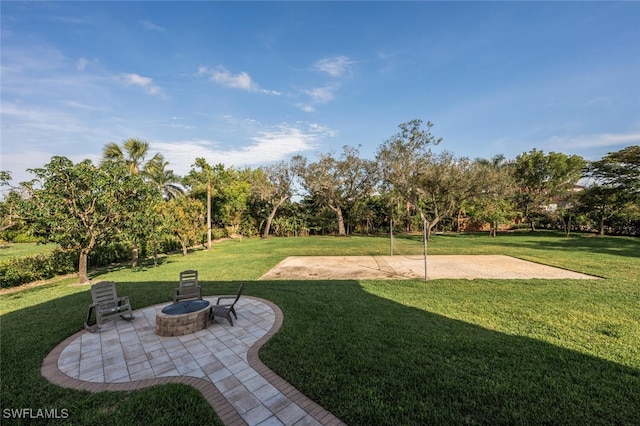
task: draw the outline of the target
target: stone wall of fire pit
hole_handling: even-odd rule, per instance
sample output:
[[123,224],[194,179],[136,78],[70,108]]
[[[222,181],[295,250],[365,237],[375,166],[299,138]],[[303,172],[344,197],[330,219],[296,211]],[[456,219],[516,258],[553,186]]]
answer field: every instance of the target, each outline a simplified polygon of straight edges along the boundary
[[164,336],[168,337],[173,336],[179,336],[189,334],[206,328],[210,314],[210,307],[208,306],[200,310],[190,313],[175,315],[170,315],[159,312],[157,313],[156,318],[155,333],[160,336]]

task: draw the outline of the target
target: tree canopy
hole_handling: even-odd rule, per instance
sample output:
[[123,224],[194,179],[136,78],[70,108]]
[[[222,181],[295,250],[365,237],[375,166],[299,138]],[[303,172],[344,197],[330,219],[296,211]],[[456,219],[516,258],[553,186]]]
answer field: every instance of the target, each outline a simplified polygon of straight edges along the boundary
[[58,243],[64,249],[77,251],[79,255],[79,278],[81,282],[88,281],[87,266],[87,258],[92,249],[100,244],[106,244],[120,232],[137,232],[136,226],[141,222],[138,213],[145,210],[140,208],[140,203],[153,199],[154,193],[141,177],[130,173],[129,169],[118,163],[108,162],[96,167],[89,159],[76,164],[65,157],[55,155],[45,167],[32,170],[38,180],[29,185],[29,203],[24,204],[24,215],[28,220],[34,233],[50,241]]
[[538,213],[556,197],[565,193],[575,185],[581,178],[586,162],[582,157],[575,155],[568,156],[561,153],[551,152],[546,155],[541,151],[534,149],[529,152],[525,152],[516,158],[514,166],[514,174],[517,184],[516,202],[531,225],[531,229],[535,230],[533,215]]
[[[472,160],[446,151],[435,152],[431,149],[442,141],[430,132],[434,124],[416,119],[400,124],[399,131],[379,145],[374,161],[362,158],[359,147],[344,146],[340,153],[321,153],[314,162],[300,155],[287,161],[256,169],[227,167],[222,164],[211,166],[205,158],[196,158],[188,175],[182,178],[168,169],[169,162],[158,153],[145,163],[149,143],[135,139],[105,146],[103,160],[97,167],[89,159],[75,164],[66,157],[54,156],[44,167],[31,170],[36,179],[8,189],[0,202],[0,237],[10,240],[17,235],[27,235],[58,243],[62,248],[78,253],[80,280],[87,280],[87,256],[97,247],[120,242],[137,254],[137,249],[180,246],[186,255],[189,246],[203,243],[205,231],[207,247],[211,247],[212,229],[215,225],[217,236],[254,235],[306,235],[310,233],[332,233],[343,236],[352,232],[384,232],[388,226],[411,232],[424,223],[429,236],[436,227],[461,230],[463,219],[477,222],[495,236],[499,227],[525,220],[533,231],[536,226],[563,227],[568,235],[574,217],[581,229],[640,235],[640,146],[630,146],[588,163],[579,156],[533,149],[510,160],[499,154],[489,159]],[[6,188],[12,176],[8,171],[0,171],[0,185]],[[588,178],[586,189],[575,186],[583,178]]]

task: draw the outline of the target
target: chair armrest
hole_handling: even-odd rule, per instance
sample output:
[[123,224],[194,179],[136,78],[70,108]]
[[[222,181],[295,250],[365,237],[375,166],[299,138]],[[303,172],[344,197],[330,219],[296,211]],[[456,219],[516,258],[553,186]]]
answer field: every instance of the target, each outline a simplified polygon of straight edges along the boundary
[[236,295],[222,295],[224,296],[219,296],[217,299],[216,304],[219,304],[220,300],[225,299],[234,299],[238,296]]
[[91,319],[91,312],[94,311],[96,316],[97,316],[97,309],[96,311],[97,304],[93,303],[88,306],[86,318],[84,324],[84,328],[89,331],[94,332],[95,332],[95,324],[92,326],[88,325]]

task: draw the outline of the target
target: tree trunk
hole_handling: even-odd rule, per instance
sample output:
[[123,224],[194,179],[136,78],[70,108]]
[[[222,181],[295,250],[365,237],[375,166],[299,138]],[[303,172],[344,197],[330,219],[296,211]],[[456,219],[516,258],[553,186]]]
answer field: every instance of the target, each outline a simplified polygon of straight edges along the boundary
[[604,224],[604,215],[601,215],[599,221],[599,235],[603,236],[605,235]]
[[81,249],[79,256],[79,268],[78,275],[80,283],[85,283],[89,281],[88,274],[88,259],[89,249]]
[[432,221],[427,221],[427,241],[431,241],[431,235],[433,232],[433,230],[439,222],[439,218],[436,218]]
[[569,237],[571,229],[571,216],[568,216],[568,218],[565,222],[563,219],[563,224],[565,227],[565,237]]
[[288,197],[285,197],[280,199],[278,203],[274,206],[267,220],[263,233],[262,237],[266,239],[269,235],[271,225],[277,211],[277,210]]
[[[405,207],[405,231],[408,232],[412,232],[411,213],[411,204],[410,202],[406,202]],[[424,222],[424,217],[421,212],[421,216]]]
[[343,214],[341,209],[339,205],[334,209],[336,212],[338,223],[338,228],[339,236],[346,236],[346,230],[345,228]]
[[530,210],[528,204],[527,207],[525,209],[524,216],[529,222],[531,231],[534,232],[536,231],[535,227],[535,223],[530,216]]
[[134,242],[132,248],[132,268],[138,267],[139,253],[137,242]]
[[425,215],[421,211],[421,218],[423,222],[427,221],[427,241],[430,241],[431,239],[432,230],[436,227],[440,220],[439,210],[438,210],[437,206],[434,206],[433,219],[432,221],[427,220]]
[[[207,250],[211,250],[211,239],[212,235],[211,224],[211,183],[210,178],[207,183]],[[183,249],[184,254],[186,255],[186,251]]]

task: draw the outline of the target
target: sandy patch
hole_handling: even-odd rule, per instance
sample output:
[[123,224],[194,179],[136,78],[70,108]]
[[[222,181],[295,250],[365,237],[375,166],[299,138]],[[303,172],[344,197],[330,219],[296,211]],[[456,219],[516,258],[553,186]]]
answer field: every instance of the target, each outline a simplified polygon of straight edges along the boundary
[[[290,280],[351,279],[424,279],[425,269],[424,257],[420,256],[293,256],[285,259],[261,277],[262,280],[271,280],[286,279]],[[599,278],[559,268],[548,266],[503,255],[432,255],[427,257],[427,279],[445,278],[458,279],[492,278],[503,279],[597,279]]]

